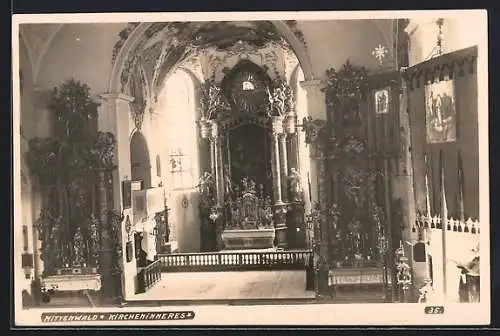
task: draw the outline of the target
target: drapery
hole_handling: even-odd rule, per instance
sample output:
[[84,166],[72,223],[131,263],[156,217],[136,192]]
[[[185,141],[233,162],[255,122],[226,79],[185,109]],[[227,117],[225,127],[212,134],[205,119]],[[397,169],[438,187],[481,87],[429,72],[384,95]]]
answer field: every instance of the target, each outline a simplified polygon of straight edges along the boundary
[[[410,116],[410,127],[415,197],[417,209],[424,213],[428,210],[426,196],[430,199],[431,215],[438,215],[442,209],[440,178],[442,168],[444,172],[444,186],[448,215],[455,218],[460,218],[463,203],[463,217],[477,219],[479,215],[479,159],[478,131],[477,81],[476,66],[477,48],[473,47],[437,57],[408,69],[405,75],[409,89],[408,111]],[[430,123],[434,120],[428,116],[432,113],[430,100],[428,93],[426,98],[426,91],[432,83],[440,83],[445,81],[451,81],[453,89],[451,93],[454,103],[454,135],[449,138],[447,142],[441,141],[429,141]],[[428,182],[428,188],[426,184],[426,174]],[[438,89],[434,94],[440,93]]]

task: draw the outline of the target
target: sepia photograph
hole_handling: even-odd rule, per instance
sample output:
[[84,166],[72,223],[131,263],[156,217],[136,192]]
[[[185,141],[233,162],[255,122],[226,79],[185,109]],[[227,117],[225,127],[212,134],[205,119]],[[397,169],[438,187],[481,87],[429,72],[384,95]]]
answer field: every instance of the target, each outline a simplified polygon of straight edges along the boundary
[[488,324],[490,315],[487,35],[486,11],[447,11],[199,13],[41,14],[13,16],[13,112],[14,178],[13,267],[15,322],[17,326],[252,325],[385,325]]

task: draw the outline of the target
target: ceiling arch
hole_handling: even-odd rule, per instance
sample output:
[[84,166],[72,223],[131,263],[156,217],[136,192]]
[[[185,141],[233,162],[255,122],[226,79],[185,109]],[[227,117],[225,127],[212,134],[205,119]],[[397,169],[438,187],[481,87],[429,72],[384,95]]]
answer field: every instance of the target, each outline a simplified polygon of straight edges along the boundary
[[[108,84],[109,92],[120,92],[122,89],[121,84],[123,81],[123,73],[129,71],[132,61],[133,54],[138,48],[146,46],[151,47],[147,43],[149,39],[158,38],[158,33],[168,25],[167,23],[140,23],[135,25],[134,29],[129,34],[117,53]],[[281,38],[285,40],[296,55],[301,65],[306,80],[313,79],[312,67],[306,47],[289,25],[281,21],[262,21],[274,28]],[[196,45],[200,39],[198,35],[186,33],[187,29],[177,28],[172,24],[173,28],[180,32],[193,44]],[[163,51],[167,49],[164,43],[159,54],[160,65],[156,64],[155,69],[163,65],[165,55]],[[214,23],[208,23],[198,24],[196,32],[210,28]],[[171,41],[175,48],[178,44],[178,34],[173,34]],[[271,31],[267,32],[260,29],[260,34],[267,34],[266,38],[270,39],[274,38]],[[155,81],[159,80],[157,72],[153,71],[150,77],[151,80]],[[184,56],[180,50],[181,55],[173,55],[174,63],[175,63]],[[237,26],[243,26],[244,22],[238,22]],[[176,23],[179,25],[187,25],[190,23]],[[225,21],[217,24],[226,25]],[[247,26],[254,24],[246,22]],[[255,29],[259,29],[257,25]],[[209,42],[215,43],[213,40]],[[170,26],[165,29],[170,29]],[[220,35],[215,38],[220,38]]]
[[20,36],[24,43],[28,52],[29,58],[31,62],[33,82],[35,85],[37,82],[37,76],[39,72],[42,61],[53,39],[65,24],[22,24],[19,28]]

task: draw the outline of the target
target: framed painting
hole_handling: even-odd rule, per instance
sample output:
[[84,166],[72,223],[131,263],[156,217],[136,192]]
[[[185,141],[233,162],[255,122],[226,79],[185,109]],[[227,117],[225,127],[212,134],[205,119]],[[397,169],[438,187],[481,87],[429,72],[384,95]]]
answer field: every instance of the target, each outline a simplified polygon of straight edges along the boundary
[[456,141],[457,135],[455,99],[454,92],[454,83],[452,79],[435,83],[430,83],[425,86],[426,133],[427,143],[444,143]]
[[375,91],[374,96],[375,106],[375,110],[376,114],[386,114],[389,112],[390,94],[390,89],[391,88],[388,87]]

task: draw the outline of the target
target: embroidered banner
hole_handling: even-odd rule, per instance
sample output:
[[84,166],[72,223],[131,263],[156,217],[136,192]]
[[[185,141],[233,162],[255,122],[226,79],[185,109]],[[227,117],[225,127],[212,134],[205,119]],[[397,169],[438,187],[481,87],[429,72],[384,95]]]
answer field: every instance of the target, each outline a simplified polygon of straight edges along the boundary
[[[417,209],[423,212],[427,209],[426,194],[430,198],[431,214],[439,214],[441,210],[439,156],[443,157],[444,180],[448,214],[458,219],[463,211],[464,217],[478,218],[479,214],[478,110],[477,105],[477,87],[476,66],[477,48],[473,47],[437,57],[408,69],[405,75],[409,89],[409,107],[415,194]],[[428,182],[426,187],[426,173]]]

